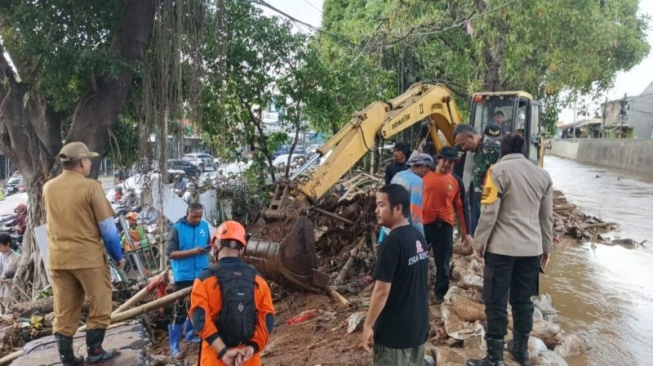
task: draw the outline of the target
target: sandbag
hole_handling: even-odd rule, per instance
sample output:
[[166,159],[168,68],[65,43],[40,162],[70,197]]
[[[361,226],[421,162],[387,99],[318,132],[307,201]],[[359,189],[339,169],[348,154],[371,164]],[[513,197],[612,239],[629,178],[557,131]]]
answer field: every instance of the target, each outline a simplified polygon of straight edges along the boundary
[[556,346],[562,342],[562,335],[560,326],[556,324],[546,321],[534,321],[532,330],[530,335],[541,339],[547,346],[547,347],[552,349]]
[[541,311],[544,320],[551,322],[557,322],[558,318],[558,313],[555,309],[552,304],[552,300],[550,295],[546,293],[543,293],[538,296],[532,296],[531,299],[533,303],[533,306]]
[[457,314],[452,305],[443,302],[441,305],[442,315],[446,331],[448,336],[455,339],[462,340],[475,336],[484,334],[483,326],[477,321],[473,322],[468,322],[464,320]]
[[483,358],[485,355],[485,351],[479,350],[474,351],[451,347],[443,346],[436,346],[436,352],[437,356],[436,361],[437,366],[457,366],[464,365],[468,359],[475,358]]
[[555,352],[548,349],[540,353],[539,360],[539,366],[568,366],[567,362]]
[[557,345],[554,350],[556,354],[564,358],[573,356],[578,355],[590,349],[587,339],[589,337],[585,334],[566,334],[562,336],[562,340],[561,344]]
[[472,322],[480,320],[487,321],[484,304],[479,303],[471,299],[466,296],[458,294],[453,294],[450,301],[453,309],[459,317],[463,320],[468,322]]
[[543,314],[542,314],[541,310],[540,310],[536,307],[534,307],[533,312],[533,321],[542,320],[544,320]]
[[530,336],[529,339],[528,343],[528,347],[529,353],[531,357],[539,356],[540,354],[548,349],[545,343],[540,339],[536,337]]
[[461,242],[458,242],[453,245],[452,253],[465,256],[471,255],[473,252],[473,248],[471,245],[466,247],[463,246]]

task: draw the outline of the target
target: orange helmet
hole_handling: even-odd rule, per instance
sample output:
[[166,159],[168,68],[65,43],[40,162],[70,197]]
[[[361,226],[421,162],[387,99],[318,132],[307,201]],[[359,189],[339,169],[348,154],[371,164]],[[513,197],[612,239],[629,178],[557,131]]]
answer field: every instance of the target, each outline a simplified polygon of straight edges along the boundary
[[216,230],[213,237],[212,241],[212,245],[218,247],[221,241],[223,242],[231,240],[240,243],[244,248],[247,244],[246,231],[244,227],[239,223],[233,220],[229,220],[222,223]]

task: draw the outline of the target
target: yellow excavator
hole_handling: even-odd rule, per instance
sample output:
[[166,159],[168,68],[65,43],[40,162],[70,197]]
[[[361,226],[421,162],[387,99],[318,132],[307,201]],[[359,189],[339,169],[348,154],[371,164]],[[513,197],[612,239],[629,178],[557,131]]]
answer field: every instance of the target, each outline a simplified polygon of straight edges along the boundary
[[[288,180],[278,183],[269,207],[261,212],[258,219],[249,229],[251,236],[246,249],[245,259],[269,279],[306,290],[318,292],[328,286],[329,275],[318,271],[313,223],[305,216],[309,209],[334,217],[331,213],[320,210],[311,206],[335,185],[337,181],[367,153],[373,149],[377,140],[386,139],[428,118],[429,122],[429,131],[438,152],[443,145],[439,137],[440,131],[450,147],[454,145],[453,132],[456,125],[464,121],[448,87],[441,84],[416,83],[401,95],[387,102],[374,102],[362,111],[355,113],[352,119],[326,143],[316,150],[316,154],[294,173]],[[511,93],[475,93],[471,122],[480,132],[490,120],[498,107],[511,118],[520,118],[523,107],[527,107],[528,111],[524,116],[525,120],[535,119],[535,125],[528,123],[524,126],[525,134],[538,133],[539,111],[533,109],[536,104],[529,95],[523,92]],[[327,157],[306,181],[301,182],[297,179],[301,173],[314,164],[319,157]]]
[[525,154],[531,161],[541,167],[543,166],[544,147],[541,143],[541,120],[540,103],[534,99],[529,93],[522,91],[506,91],[502,92],[481,92],[473,94],[473,101],[471,111],[470,124],[474,126],[477,131],[483,131],[487,124],[495,121],[494,117],[497,113],[501,113],[508,128],[508,132],[522,134],[526,140],[527,144]]

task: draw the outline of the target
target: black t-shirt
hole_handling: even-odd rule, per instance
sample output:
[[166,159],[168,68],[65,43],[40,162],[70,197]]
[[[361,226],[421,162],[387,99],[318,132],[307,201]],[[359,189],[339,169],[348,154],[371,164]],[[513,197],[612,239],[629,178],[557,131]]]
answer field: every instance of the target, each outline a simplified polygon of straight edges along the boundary
[[396,162],[393,162],[386,167],[385,172],[385,179],[386,185],[391,183],[390,182],[396,173],[397,174],[398,172],[406,170],[409,166],[405,164],[407,163],[400,164]]
[[400,349],[417,347],[425,343],[429,329],[428,289],[428,248],[423,235],[411,225],[406,225],[392,230],[381,245],[373,273],[373,279],[392,283],[387,301],[374,326],[374,343],[388,347]]

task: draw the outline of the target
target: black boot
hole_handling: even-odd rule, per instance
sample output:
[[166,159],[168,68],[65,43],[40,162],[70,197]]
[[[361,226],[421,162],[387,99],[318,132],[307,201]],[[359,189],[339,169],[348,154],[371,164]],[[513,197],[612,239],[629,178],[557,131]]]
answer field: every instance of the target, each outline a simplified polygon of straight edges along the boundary
[[102,343],[105,335],[106,329],[92,329],[86,331],[86,340],[88,356],[88,363],[92,364],[96,364],[112,358],[116,353],[115,349],[104,350],[102,347]]
[[72,345],[73,345],[73,337],[69,336],[65,336],[59,333],[54,333],[56,339],[61,362],[62,362],[63,366],[79,366],[84,364],[84,358],[82,357],[75,356]]
[[531,366],[528,351],[528,344],[529,334],[525,333],[515,332],[513,334],[513,340],[508,342],[508,349],[510,353],[518,363],[522,366]]
[[480,360],[469,360],[466,362],[466,366],[504,366],[503,357],[503,346],[504,342],[503,339],[498,339],[486,338],[487,350],[487,355],[484,359]]

